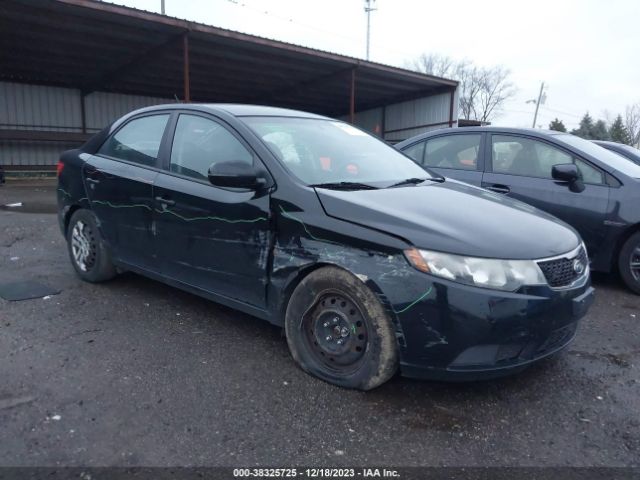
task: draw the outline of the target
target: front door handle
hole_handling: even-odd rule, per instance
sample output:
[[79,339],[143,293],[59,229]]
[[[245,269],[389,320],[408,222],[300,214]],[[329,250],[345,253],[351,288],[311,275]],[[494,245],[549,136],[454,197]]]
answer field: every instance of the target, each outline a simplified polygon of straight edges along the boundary
[[154,198],[156,201],[170,206],[175,205],[176,202],[166,197],[160,196],[158,196]]
[[485,187],[487,189],[497,193],[506,194],[510,193],[510,188],[505,185],[495,184]]

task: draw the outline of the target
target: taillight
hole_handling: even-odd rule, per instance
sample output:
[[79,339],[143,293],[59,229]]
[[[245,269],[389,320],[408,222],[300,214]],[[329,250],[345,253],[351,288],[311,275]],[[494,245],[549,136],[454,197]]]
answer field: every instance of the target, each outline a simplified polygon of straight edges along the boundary
[[59,177],[64,167],[64,163],[63,162],[59,160],[57,164],[57,176]]

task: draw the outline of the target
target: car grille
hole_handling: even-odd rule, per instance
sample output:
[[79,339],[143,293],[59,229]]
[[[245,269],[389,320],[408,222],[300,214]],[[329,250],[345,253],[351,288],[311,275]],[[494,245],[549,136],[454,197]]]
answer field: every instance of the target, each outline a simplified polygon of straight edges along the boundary
[[[576,255],[544,261],[537,262],[547,281],[551,287],[557,288],[569,286],[579,278],[584,275],[589,266],[588,259],[584,247],[580,247],[579,251]],[[584,267],[584,272],[577,273],[574,267],[574,263],[577,258]]]

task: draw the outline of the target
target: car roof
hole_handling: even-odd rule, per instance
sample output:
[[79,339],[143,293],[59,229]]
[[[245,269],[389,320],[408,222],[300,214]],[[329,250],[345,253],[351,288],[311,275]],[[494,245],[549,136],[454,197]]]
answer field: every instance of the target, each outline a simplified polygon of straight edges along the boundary
[[625,145],[618,142],[609,141],[599,140],[590,140],[594,143],[600,145],[620,146],[624,146]]
[[301,118],[330,119],[326,117],[307,112],[283,108],[259,105],[240,104],[222,103],[218,104],[212,103],[174,103],[170,104],[164,104],[147,107],[132,112],[127,116],[161,110],[185,110],[208,111],[214,113],[225,112],[237,117],[250,116],[266,116],[289,117]]
[[525,134],[531,136],[543,138],[548,136],[564,134],[567,132],[563,132],[541,129],[505,127],[493,126],[478,126],[476,127],[456,127],[433,130],[408,139],[398,143],[396,146],[401,148],[417,140],[444,134],[455,133],[459,134],[468,133],[481,133],[488,132],[493,133],[516,134]]

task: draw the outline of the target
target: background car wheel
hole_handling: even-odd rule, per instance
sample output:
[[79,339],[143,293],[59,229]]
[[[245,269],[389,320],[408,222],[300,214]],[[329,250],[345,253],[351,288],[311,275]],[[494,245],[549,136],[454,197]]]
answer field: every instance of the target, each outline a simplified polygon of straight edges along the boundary
[[630,237],[624,244],[620,252],[619,259],[619,270],[622,278],[627,287],[635,293],[640,295],[640,232],[637,232]]
[[288,344],[293,357],[303,370],[333,384],[348,388],[368,390],[381,385],[394,375],[398,367],[397,341],[389,317],[372,291],[360,280],[344,270],[334,267],[323,267],[311,273],[301,281],[292,294],[286,310],[285,327]]
[[88,210],[80,209],[72,214],[67,231],[67,239],[68,249],[71,261],[78,275],[84,280],[90,282],[101,282],[113,278],[117,273],[101,237],[94,214]]

